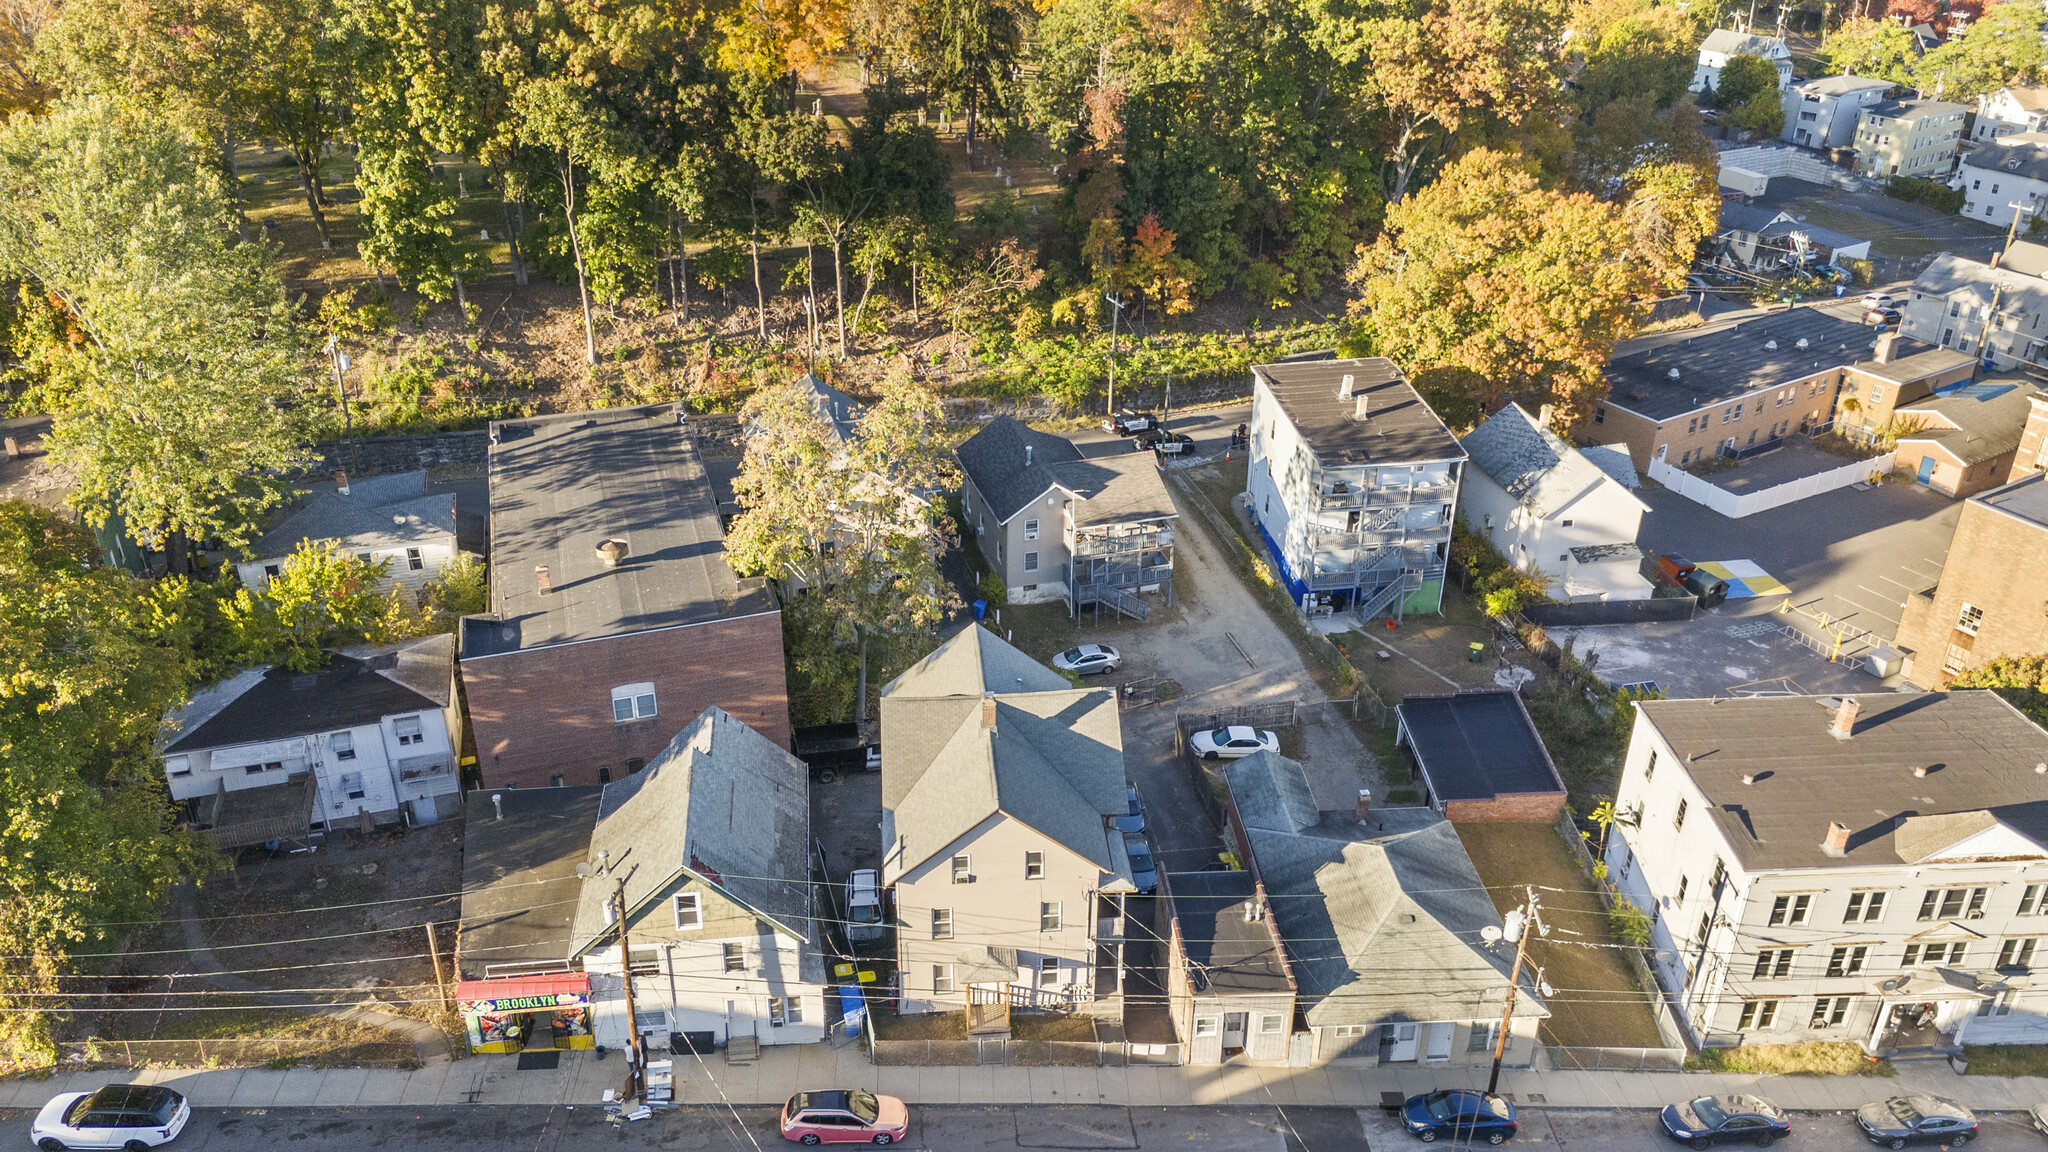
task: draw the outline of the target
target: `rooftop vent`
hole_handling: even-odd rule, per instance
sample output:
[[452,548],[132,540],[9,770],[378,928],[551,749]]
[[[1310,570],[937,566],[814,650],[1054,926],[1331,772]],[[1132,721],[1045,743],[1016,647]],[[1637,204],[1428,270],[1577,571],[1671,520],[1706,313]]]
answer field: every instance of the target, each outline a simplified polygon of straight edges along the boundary
[[1361,421],[1369,420],[1370,410],[1370,398],[1367,394],[1362,393],[1355,395],[1354,419]]
[[1339,384],[1337,393],[1339,398],[1351,398],[1354,393],[1355,378],[1353,374],[1342,374]]
[[1806,337],[1801,337],[1796,342],[1795,347],[1799,350],[1807,350],[1810,346],[1810,342]]
[[1677,380],[1681,378],[1681,373],[1680,369],[1673,367],[1666,372],[1667,377],[1672,380]]
[[1743,784],[1753,786],[1757,778],[1754,774],[1744,774],[1741,778]]
[[1024,463],[1027,468],[1032,465],[1033,449],[1032,445],[1026,444],[1024,447]]
[[537,591],[544,596],[552,591],[552,585],[549,567],[545,565],[538,565],[534,568],[537,585]]
[[335,481],[338,493],[344,496],[350,495],[350,487],[348,473],[344,470],[335,472]]
[[1765,346],[1766,350],[1774,351],[1778,350],[1778,343],[1774,338],[1766,341]]
[[1912,769],[1912,773],[1915,778],[1924,778],[1928,773],[1926,766],[1916,766]]
[[605,568],[615,568],[629,554],[630,548],[626,541],[616,538],[607,538],[595,547],[595,553]]

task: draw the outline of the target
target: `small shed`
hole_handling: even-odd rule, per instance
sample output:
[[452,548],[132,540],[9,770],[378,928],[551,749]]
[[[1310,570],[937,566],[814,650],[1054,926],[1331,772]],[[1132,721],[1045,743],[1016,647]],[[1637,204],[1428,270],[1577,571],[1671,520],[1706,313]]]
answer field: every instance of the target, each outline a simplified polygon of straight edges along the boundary
[[1397,709],[1399,724],[1397,738],[1414,756],[1425,791],[1424,801],[1454,822],[1555,822],[1563,810],[1567,791],[1519,695],[1513,691],[1487,690],[1428,696],[1409,696]]

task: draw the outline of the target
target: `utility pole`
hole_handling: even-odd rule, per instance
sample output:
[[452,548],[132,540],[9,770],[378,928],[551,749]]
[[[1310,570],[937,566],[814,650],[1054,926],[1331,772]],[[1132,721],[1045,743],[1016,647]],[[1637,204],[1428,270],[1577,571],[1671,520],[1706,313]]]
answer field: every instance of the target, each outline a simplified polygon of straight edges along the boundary
[[2008,207],[2015,209],[2013,220],[2009,226],[2008,233],[2002,252],[2007,252],[2015,241],[2017,228],[2022,215],[2034,211],[2033,207],[2016,202],[2009,202]]
[[625,1099],[639,1098],[645,1062],[643,1041],[638,1027],[626,916],[624,881],[622,877],[618,880],[614,901],[615,913],[619,929],[619,942],[629,1034],[627,1057],[628,1066]]
[[440,953],[437,940],[436,925],[430,922],[424,925],[429,946],[439,998],[444,1011],[450,1009],[447,985],[443,980]]
[[1548,935],[1548,929],[1540,919],[1540,900],[1533,886],[1527,886],[1525,905],[1506,914],[1500,936],[1515,941],[1516,949],[1502,1020],[1496,1039],[1487,1091],[1489,1095],[1495,1093],[1519,992],[1519,978],[1526,959],[1526,947],[1532,927],[1540,935]]
[[1116,344],[1117,321],[1124,305],[1114,294],[1105,293],[1104,299],[1113,306],[1112,323],[1108,362],[1108,384],[1107,388],[1108,402],[1105,417],[1113,419],[1115,414],[1114,393],[1114,371]]

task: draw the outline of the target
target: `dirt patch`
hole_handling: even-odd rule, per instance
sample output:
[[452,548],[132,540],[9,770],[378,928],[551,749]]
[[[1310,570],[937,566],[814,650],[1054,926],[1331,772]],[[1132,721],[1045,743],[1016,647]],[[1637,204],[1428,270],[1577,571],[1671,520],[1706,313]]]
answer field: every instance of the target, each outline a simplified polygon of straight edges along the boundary
[[1529,957],[1557,993],[1545,999],[1552,1016],[1542,1025],[1542,1042],[1558,1046],[1651,1048],[1663,1046],[1650,999],[1615,946],[1598,892],[1551,824],[1457,824],[1457,831],[1497,909],[1503,913],[1523,903],[1526,885],[1536,885],[1543,898],[1543,919],[1553,927],[1552,936],[1529,946]]
[[1097,1039],[1094,1018],[1085,1014],[1051,1013],[1013,1013],[1010,1019],[1012,1038],[1019,1041],[1049,1041],[1092,1042]]
[[877,1014],[871,1017],[877,1039],[883,1041],[919,1041],[964,1040],[968,1037],[967,1013],[962,1011],[908,1015]]

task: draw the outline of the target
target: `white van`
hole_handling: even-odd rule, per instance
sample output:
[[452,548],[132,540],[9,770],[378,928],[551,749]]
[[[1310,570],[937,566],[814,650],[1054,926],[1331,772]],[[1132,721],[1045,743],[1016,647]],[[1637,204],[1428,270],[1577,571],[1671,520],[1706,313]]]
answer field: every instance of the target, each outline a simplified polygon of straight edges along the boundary
[[885,933],[885,921],[882,911],[877,870],[864,869],[851,872],[847,889],[847,937],[850,943],[882,939]]

